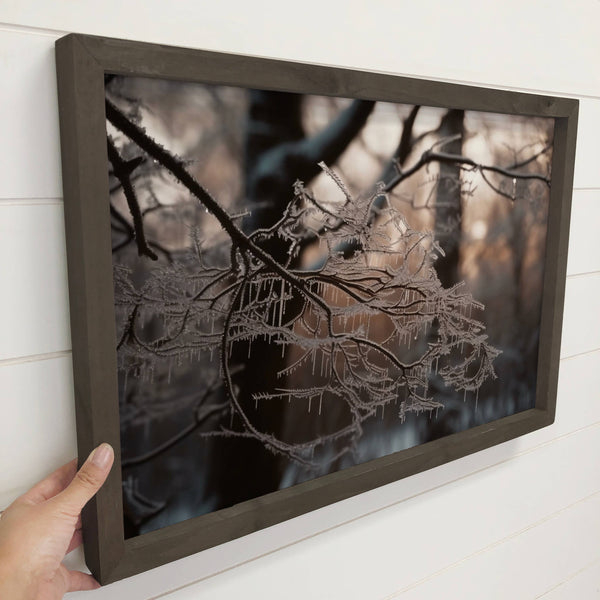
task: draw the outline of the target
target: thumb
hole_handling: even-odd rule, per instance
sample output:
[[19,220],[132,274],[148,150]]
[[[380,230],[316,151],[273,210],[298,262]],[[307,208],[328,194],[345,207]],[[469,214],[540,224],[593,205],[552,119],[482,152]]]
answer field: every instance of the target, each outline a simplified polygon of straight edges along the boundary
[[72,481],[60,494],[55,497],[63,506],[68,511],[78,514],[85,505],[96,493],[104,483],[111,469],[114,459],[114,452],[111,446],[107,443],[103,443],[96,448],[89,456],[85,462],[76,474]]

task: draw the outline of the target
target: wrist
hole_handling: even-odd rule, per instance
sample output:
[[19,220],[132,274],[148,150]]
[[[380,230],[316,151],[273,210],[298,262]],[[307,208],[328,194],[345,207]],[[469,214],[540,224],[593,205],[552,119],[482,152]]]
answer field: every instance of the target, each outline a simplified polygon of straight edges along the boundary
[[15,565],[9,557],[3,556],[0,552],[0,598],[4,599],[19,600],[29,600],[35,597],[29,578],[25,575],[19,565]]

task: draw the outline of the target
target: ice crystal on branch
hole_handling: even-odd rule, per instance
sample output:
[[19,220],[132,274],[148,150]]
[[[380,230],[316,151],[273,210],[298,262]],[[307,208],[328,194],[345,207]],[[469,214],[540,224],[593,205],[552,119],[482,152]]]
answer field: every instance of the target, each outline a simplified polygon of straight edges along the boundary
[[[115,269],[116,304],[120,316],[119,355],[123,369],[151,370],[158,359],[179,363],[198,361],[207,380],[220,376],[227,394],[231,420],[208,434],[256,437],[267,448],[309,466],[333,460],[352,449],[361,436],[363,422],[392,406],[402,420],[407,413],[429,411],[442,406],[430,389],[430,381],[437,376],[452,390],[476,393],[486,379],[495,377],[493,362],[499,351],[488,343],[483,324],[475,316],[484,309],[460,283],[446,289],[441,284],[432,263],[443,253],[430,233],[412,229],[399,211],[388,202],[383,186],[363,197],[352,196],[332,169],[320,166],[340,189],[341,202],[322,205],[300,181],[295,184],[292,198],[279,223],[246,236],[223,211],[212,197],[194,192],[219,220],[229,236],[228,260],[222,261],[223,253],[199,249],[184,262],[155,267],[143,284],[136,286],[128,269]],[[288,403],[322,415],[325,424],[328,410],[347,415],[333,431],[317,427],[310,439],[289,440],[258,427],[255,411],[270,411],[274,404]],[[253,393],[253,407],[241,401],[236,374],[244,369],[243,356],[250,357],[258,340],[280,347],[283,359],[277,373],[277,386]],[[298,266],[300,251],[308,245],[318,248],[319,264]],[[267,252],[271,244],[285,244],[288,260],[281,265]]]

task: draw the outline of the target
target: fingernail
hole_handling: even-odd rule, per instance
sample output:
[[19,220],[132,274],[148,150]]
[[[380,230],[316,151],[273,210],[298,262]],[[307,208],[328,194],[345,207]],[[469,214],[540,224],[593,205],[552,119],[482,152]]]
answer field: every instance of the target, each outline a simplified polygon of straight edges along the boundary
[[90,458],[92,463],[99,468],[103,469],[107,467],[111,459],[112,455],[112,449],[110,445],[106,443],[101,443],[92,453]]

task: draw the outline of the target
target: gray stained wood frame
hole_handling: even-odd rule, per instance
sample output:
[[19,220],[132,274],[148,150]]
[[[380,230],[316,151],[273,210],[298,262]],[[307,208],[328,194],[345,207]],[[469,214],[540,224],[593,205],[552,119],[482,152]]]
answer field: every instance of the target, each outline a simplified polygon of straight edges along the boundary
[[[551,424],[554,420],[561,334],[578,108],[577,100],[488,89],[367,72],[81,35],[71,34],[56,41],[56,53],[69,286],[78,449],[81,463],[95,446],[105,440],[114,446],[117,460],[105,486],[85,508],[83,518],[86,562],[94,575],[104,585],[250,533],[307,512],[506,441]],[[544,275],[536,403],[535,408],[313,480],[130,539],[124,540],[121,486],[118,393],[110,224],[106,200],[108,196],[106,129],[104,101],[104,73],[138,76],[423,105],[555,118],[555,129],[545,271]]]

